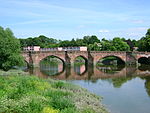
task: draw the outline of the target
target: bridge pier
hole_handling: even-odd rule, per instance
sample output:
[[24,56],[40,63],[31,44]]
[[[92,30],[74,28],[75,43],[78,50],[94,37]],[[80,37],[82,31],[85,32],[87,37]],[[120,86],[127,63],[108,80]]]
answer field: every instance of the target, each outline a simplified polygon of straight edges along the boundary
[[137,65],[137,60],[135,58],[135,54],[134,56],[133,52],[126,52],[126,62],[125,62],[127,66],[133,65]]

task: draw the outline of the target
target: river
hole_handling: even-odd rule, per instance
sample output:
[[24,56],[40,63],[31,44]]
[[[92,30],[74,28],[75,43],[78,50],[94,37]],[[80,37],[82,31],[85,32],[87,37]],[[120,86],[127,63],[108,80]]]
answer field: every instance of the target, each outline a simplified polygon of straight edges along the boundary
[[64,68],[62,64],[57,64],[53,65],[49,64],[43,65],[43,64],[38,68],[34,68],[33,70],[29,70],[30,72],[40,77],[45,78],[50,78],[55,79],[64,80],[71,83],[79,85],[87,89],[91,92],[95,94],[99,95],[103,97],[102,103],[106,106],[111,113],[150,113],[150,68],[148,67],[141,67],[143,66],[137,67],[130,67],[114,66],[108,67],[110,66],[104,67],[106,66],[100,67],[101,66],[91,67],[87,67],[84,65],[76,65],[73,67],[66,67]]

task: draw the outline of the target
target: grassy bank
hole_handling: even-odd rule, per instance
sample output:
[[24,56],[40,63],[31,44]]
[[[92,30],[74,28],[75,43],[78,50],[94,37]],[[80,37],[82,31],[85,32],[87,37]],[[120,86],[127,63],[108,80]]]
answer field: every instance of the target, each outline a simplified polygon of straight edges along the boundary
[[6,72],[0,71],[0,113],[107,113],[106,109],[100,103],[101,97],[99,97],[95,95],[88,92],[87,90],[75,85],[61,81],[58,81],[50,79],[41,79],[35,76],[31,76],[26,74],[26,73],[19,71],[14,71]]

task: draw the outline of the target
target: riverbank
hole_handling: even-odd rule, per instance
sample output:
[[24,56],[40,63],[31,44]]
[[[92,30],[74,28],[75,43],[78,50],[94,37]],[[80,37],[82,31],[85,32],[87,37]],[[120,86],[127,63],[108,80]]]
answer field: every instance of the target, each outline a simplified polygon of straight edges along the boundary
[[95,95],[89,92],[85,89],[75,85],[61,81],[49,79],[42,79],[35,76],[31,76],[24,72],[20,71],[12,70],[13,71],[6,72],[0,71],[0,112],[3,113],[107,113],[107,111],[104,106],[100,103],[101,97]]

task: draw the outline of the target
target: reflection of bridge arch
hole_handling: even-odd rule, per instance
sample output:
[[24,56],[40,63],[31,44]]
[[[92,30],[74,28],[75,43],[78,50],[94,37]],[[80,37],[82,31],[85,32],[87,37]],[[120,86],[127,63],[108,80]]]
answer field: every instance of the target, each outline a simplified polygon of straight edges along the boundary
[[74,70],[76,74],[81,76],[85,74],[87,71],[87,66],[85,65],[81,65],[79,66],[74,66]]
[[34,74],[40,77],[48,78],[49,77],[54,79],[67,80],[87,80],[91,79],[94,80],[99,79],[114,78],[123,77],[130,76],[128,77],[134,76],[132,77],[138,76],[142,77],[146,76],[150,76],[150,71],[146,70],[148,71],[141,71],[137,69],[134,67],[126,67],[124,68],[117,73],[111,74],[106,73],[102,72],[96,68],[93,69],[93,71],[89,70],[85,71],[87,72],[83,74],[85,75],[80,76],[75,73],[73,68],[69,68],[69,71],[67,68],[61,72],[56,76],[48,76],[43,73],[38,69],[40,68],[34,68]]
[[120,61],[121,62],[124,64],[125,64],[125,62],[123,58],[121,56],[117,55],[108,55],[104,56],[100,56],[98,60],[97,59],[96,63],[105,58],[112,57],[118,58]]
[[[58,72],[53,74],[54,75],[49,75],[52,76],[57,76],[63,73],[65,69],[63,65],[62,71],[61,69],[60,73],[58,70]],[[46,72],[46,71],[40,69],[40,70],[44,75],[48,75]]]

